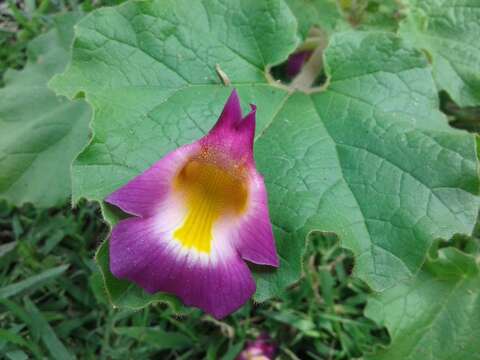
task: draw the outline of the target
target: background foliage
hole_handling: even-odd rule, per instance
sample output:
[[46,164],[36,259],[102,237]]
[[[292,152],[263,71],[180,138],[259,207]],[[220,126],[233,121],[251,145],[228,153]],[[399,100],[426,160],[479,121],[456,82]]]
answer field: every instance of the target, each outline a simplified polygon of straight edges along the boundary
[[[446,4],[442,1],[332,1],[328,0],[240,1],[226,10],[217,0],[194,5],[184,2],[132,2],[122,7],[99,9],[77,26],[72,62],[65,75],[55,77],[50,86],[73,99],[55,95],[46,85],[53,75],[62,72],[71,55],[72,26],[84,14],[114,2],[48,0],[1,4],[0,72],[13,68],[3,75],[0,93],[0,196],[9,201],[0,203],[0,353],[7,358],[104,358],[137,357],[234,359],[247,341],[265,332],[279,345],[279,358],[347,359],[359,357],[381,359],[476,359],[479,355],[477,339],[480,335],[478,238],[471,234],[478,210],[478,173],[475,138],[447,125],[477,130],[480,87],[475,36],[480,5],[473,0]],[[73,197],[98,201],[172,148],[199,137],[214,122],[228,92],[214,70],[217,62],[246,102],[255,102],[259,108],[259,126],[255,151],[260,170],[265,174],[283,266],[277,274],[257,274],[258,300],[271,299],[260,304],[251,303],[221,322],[192,309],[183,308],[175,298],[160,294],[153,297],[109,274],[105,238],[109,232],[97,204],[80,201],[73,210],[64,205],[70,193],[70,164],[87,142],[90,108],[81,98],[85,97],[95,111],[92,142],[73,163]],[[304,94],[295,90],[300,82],[285,78],[281,64],[296,47],[299,51],[321,49],[320,70],[307,86],[325,83],[319,92]],[[120,215],[106,206],[101,213],[112,224]],[[284,82],[265,77],[271,65],[279,65],[272,73]],[[157,22],[136,20],[145,15]],[[93,260],[96,251],[102,274]],[[215,36],[206,36],[206,25]]]
[[5,85],[0,91],[0,154],[0,166],[2,170],[0,177],[0,191],[7,200],[18,205],[29,202],[41,207],[46,207],[64,204],[71,193],[70,169],[72,161],[88,141],[88,126],[91,116],[90,107],[82,100],[70,101],[57,95],[47,88],[47,83],[52,76],[65,68],[70,56],[70,48],[73,36],[73,26],[81,16],[75,12],[52,18],[53,27],[49,32],[38,37],[30,42],[27,49],[29,60],[22,70],[8,70],[3,77]]

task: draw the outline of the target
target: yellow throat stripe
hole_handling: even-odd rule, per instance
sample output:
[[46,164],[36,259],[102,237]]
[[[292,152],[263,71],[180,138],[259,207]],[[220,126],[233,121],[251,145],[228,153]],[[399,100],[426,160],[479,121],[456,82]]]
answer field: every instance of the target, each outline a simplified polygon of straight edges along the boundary
[[191,248],[207,254],[211,252],[212,231],[214,223],[223,215],[239,215],[244,212],[247,204],[248,192],[243,171],[226,169],[212,163],[196,159],[188,161],[176,177],[174,183],[174,190],[182,193],[187,206],[187,214],[183,223],[173,234],[174,238],[187,248]]

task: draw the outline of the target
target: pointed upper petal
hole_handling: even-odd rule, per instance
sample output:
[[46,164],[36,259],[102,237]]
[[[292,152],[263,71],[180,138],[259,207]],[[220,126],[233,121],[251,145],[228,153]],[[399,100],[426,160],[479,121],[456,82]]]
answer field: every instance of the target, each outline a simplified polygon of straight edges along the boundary
[[211,131],[211,132],[215,132],[220,130],[233,128],[241,121],[242,117],[242,113],[240,104],[240,100],[237,92],[235,88],[231,93],[217,122]]
[[233,90],[217,123],[209,133],[199,141],[205,146],[215,148],[226,154],[232,159],[241,162],[253,164],[253,148],[256,120],[256,106],[252,104],[250,112],[242,119],[240,104],[236,90]]
[[244,152],[251,154],[253,161],[253,149],[255,132],[256,124],[256,107],[254,104],[250,104],[251,110],[241,121],[237,126],[238,135],[241,140]]

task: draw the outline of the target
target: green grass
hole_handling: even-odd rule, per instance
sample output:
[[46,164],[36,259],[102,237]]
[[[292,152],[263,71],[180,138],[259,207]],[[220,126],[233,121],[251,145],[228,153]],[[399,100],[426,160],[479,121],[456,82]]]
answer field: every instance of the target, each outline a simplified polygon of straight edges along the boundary
[[166,305],[157,304],[140,311],[114,309],[108,304],[93,257],[96,248],[108,232],[106,226],[102,223],[98,208],[95,204],[83,203],[73,210],[68,207],[39,211],[30,206],[15,210],[4,203],[0,207],[0,326],[0,354],[6,354],[6,358],[19,359],[28,357],[39,358],[67,359],[75,357],[83,359],[110,359],[131,358],[192,359],[232,359],[243,346],[244,342],[266,331],[278,345],[280,357],[286,359],[348,359],[360,356],[382,343],[389,342],[386,332],[364,317],[363,312],[368,290],[361,282],[349,276],[353,262],[352,257],[341,249],[333,237],[312,236],[305,264],[305,278],[280,297],[259,305],[249,304],[223,321],[217,321],[195,309],[187,309],[179,315]]
[[3,77],[4,73],[10,68],[20,70],[25,64],[27,57],[27,46],[29,41],[49,28],[52,22],[52,15],[73,10],[87,12],[91,11],[97,7],[115,5],[125,1],[126,0],[27,0],[21,1],[8,0],[4,1],[0,1],[0,86],[4,86]]
[[50,22],[49,14],[55,10],[60,11],[61,9],[60,3],[56,6],[51,4],[49,0],[16,2],[12,0],[8,0],[0,4],[0,81],[0,85],[3,85],[3,76],[6,70],[10,68],[15,69],[21,69],[25,63],[27,57],[26,53],[28,44],[30,40],[47,29]]

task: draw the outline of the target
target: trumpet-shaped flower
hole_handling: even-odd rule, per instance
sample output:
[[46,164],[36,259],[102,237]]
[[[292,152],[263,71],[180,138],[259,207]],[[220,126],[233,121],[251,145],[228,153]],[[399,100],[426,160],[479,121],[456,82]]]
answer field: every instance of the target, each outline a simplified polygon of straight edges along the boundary
[[245,260],[257,264],[278,267],[278,260],[267,205],[267,194],[262,176],[256,171],[253,154],[256,108],[251,104],[251,111],[243,119],[238,96],[234,89],[216,124],[206,136],[195,142],[181,147],[168,154],[144,172],[106,198],[107,202],[134,216],[119,222],[113,229],[110,241],[110,269],[114,276],[134,282],[151,294],[160,291],[176,294],[186,305],[198,307],[218,318],[224,317],[242,306],[255,293],[255,284]]

